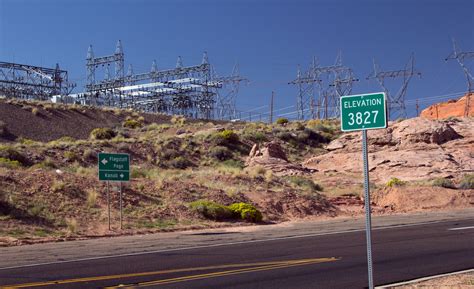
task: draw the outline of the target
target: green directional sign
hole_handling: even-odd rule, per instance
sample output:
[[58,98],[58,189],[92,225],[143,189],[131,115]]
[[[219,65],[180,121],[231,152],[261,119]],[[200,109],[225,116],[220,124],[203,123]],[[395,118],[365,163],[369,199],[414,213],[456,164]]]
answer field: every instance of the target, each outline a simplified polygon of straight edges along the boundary
[[130,180],[130,158],[129,154],[111,153],[99,153],[98,156],[99,178],[100,181],[113,181],[124,182]]
[[379,93],[363,94],[357,95],[343,96],[340,100],[341,122],[341,131],[352,131],[372,129],[387,128],[386,96],[384,92]]

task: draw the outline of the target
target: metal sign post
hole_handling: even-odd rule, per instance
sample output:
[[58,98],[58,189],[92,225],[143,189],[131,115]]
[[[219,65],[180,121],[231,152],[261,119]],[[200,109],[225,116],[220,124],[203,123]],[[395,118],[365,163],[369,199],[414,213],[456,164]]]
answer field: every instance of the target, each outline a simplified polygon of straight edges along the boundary
[[123,229],[123,203],[122,182],[128,182],[130,179],[130,157],[128,154],[114,153],[98,153],[98,166],[99,168],[98,173],[99,181],[106,181],[107,185],[107,192],[108,214],[108,220],[109,230],[111,230],[111,212],[109,182],[119,182],[120,224],[120,229]]
[[372,250],[371,227],[371,216],[370,195],[369,178],[369,174],[367,142],[367,130],[362,130],[363,161],[364,173],[364,189],[365,193],[364,198],[365,208],[366,230],[367,255],[368,275],[369,289],[374,289],[373,278],[373,273]]
[[340,101],[341,121],[341,130],[346,132],[351,131],[362,131],[362,146],[363,160],[364,182],[364,201],[365,207],[366,229],[367,257],[369,289],[374,289],[373,274],[372,245],[371,234],[371,213],[369,179],[368,147],[367,140],[367,129],[378,129],[387,127],[386,93],[374,93],[368,94],[345,96],[341,97]]

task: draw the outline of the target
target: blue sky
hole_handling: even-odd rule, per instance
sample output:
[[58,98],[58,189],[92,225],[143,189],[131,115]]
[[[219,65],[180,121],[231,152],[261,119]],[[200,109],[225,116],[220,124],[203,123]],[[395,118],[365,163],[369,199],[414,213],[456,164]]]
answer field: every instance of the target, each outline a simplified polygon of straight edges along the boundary
[[[178,54],[182,56],[186,66],[200,63],[203,51],[208,51],[210,60],[219,74],[229,74],[234,63],[239,63],[241,74],[251,80],[249,85],[241,87],[237,103],[238,109],[245,110],[268,105],[272,89],[276,92],[275,107],[280,108],[296,104],[296,88],[286,83],[295,78],[297,65],[308,66],[314,54],[323,66],[333,64],[338,51],[342,51],[344,64],[351,67],[361,81],[354,86],[354,93],[381,91],[376,82],[364,80],[372,70],[372,60],[374,56],[383,69],[391,70],[403,68],[411,53],[415,53],[417,69],[423,74],[421,79],[413,79],[408,89],[407,99],[424,98],[466,91],[466,82],[460,66],[454,61],[445,63],[444,58],[452,51],[451,38],[455,37],[462,50],[474,51],[474,0],[370,1],[307,1],[299,0],[253,1],[249,0],[233,1],[218,0],[198,1],[154,1],[134,0],[118,1],[0,0],[0,61],[26,63],[34,65],[52,66],[59,61],[61,67],[68,70],[71,78],[78,83],[77,93],[85,83],[85,59],[88,45],[92,43],[96,56],[113,54],[117,40],[122,39],[127,65],[132,62],[135,72],[149,71],[153,59],[157,60],[159,69],[174,68]],[[433,102],[428,99],[421,104],[422,108]],[[410,115],[414,115],[414,105],[409,106]],[[261,108],[262,113],[269,108]]]

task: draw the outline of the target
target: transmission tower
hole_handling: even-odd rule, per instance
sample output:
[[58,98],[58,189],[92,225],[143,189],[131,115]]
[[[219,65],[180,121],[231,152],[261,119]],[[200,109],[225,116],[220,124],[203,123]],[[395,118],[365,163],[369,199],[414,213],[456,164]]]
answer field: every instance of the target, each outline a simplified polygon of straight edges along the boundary
[[39,100],[51,100],[55,97],[55,101],[63,101],[65,96],[69,94],[76,85],[68,81],[68,71],[60,69],[59,64],[56,64],[55,68],[50,68],[34,66],[23,64],[4,62],[0,62],[0,95],[9,98],[15,98]]
[[471,95],[474,90],[474,77],[470,72],[466,64],[466,60],[474,58],[474,52],[464,52],[459,50],[457,46],[454,38],[452,39],[453,45],[453,52],[444,60],[446,61],[456,59],[459,64],[463,70],[467,81],[468,91],[466,98],[466,102],[464,114],[465,116],[469,116],[470,106],[470,101]]
[[[417,76],[421,77],[421,73],[415,70],[414,65],[415,59],[413,53],[408,62],[405,66],[403,70],[383,71],[379,67],[374,58],[373,63],[373,72],[365,79],[369,80],[372,79],[376,79],[386,94],[387,98],[388,106],[387,116],[388,114],[389,119],[397,119],[401,117],[404,118],[406,117],[406,111],[405,98],[407,90],[408,85],[413,76]],[[396,79],[397,78],[402,78],[402,85],[396,93],[392,94],[387,87],[386,82],[385,83],[386,78]]]
[[[149,72],[141,73],[135,73],[130,64],[126,76],[124,72],[124,55],[121,42],[118,41],[114,55],[95,57],[90,45],[87,56],[87,77],[86,92],[78,97],[82,103],[97,105],[102,105],[131,108],[144,111],[183,115],[189,117],[211,119],[217,114],[221,116],[225,114],[235,113],[235,101],[239,88],[239,83],[246,80],[239,75],[238,66],[234,67],[233,74],[227,77],[216,77],[213,69],[209,62],[206,51],[200,65],[184,66],[182,56],[178,57],[175,68],[159,71],[157,61],[153,61]],[[104,70],[104,79],[97,80],[97,72],[100,68]],[[111,65],[115,65],[115,73],[112,78],[109,70]]]
[[240,76],[239,64],[235,64],[232,71],[231,76],[218,77],[213,68],[214,81],[217,82],[222,90],[217,90],[217,119],[237,119],[236,98],[239,91],[240,85],[242,82],[246,84],[249,82],[246,78]]
[[309,118],[324,118],[337,117],[339,109],[339,105],[340,97],[349,93],[352,91],[353,82],[358,81],[354,76],[352,69],[342,64],[342,57],[340,52],[336,58],[334,65],[328,66],[320,66],[317,59],[314,56],[308,70],[303,73],[298,65],[297,78],[289,83],[297,86],[298,90],[297,99],[297,107],[298,119],[302,120]]

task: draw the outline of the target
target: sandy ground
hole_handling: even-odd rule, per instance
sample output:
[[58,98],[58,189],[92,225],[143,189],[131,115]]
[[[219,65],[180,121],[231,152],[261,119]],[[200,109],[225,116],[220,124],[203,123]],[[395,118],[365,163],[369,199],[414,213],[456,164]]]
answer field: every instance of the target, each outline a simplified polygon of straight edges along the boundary
[[428,280],[405,285],[389,287],[384,288],[403,289],[422,289],[420,288],[427,289],[463,289],[474,288],[474,269],[469,272],[441,277]]

